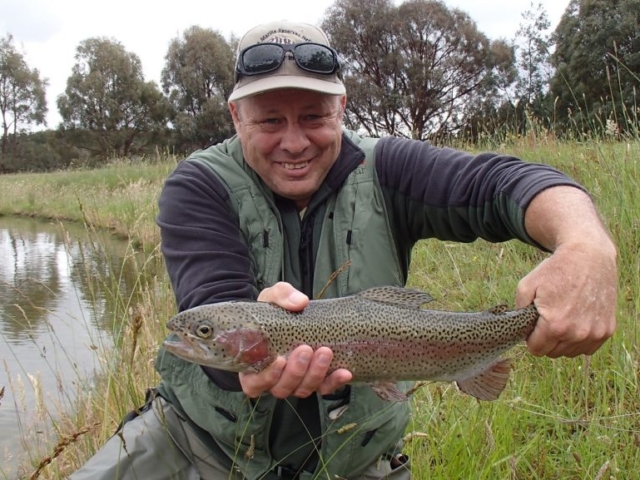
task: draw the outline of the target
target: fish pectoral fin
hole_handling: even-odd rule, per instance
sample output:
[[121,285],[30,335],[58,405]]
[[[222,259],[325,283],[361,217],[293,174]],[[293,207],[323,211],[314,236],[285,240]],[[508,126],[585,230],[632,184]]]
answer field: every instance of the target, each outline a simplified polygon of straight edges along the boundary
[[397,384],[392,381],[379,381],[375,382],[371,382],[370,386],[375,393],[381,398],[386,401],[398,402],[401,401],[407,401],[409,397],[404,393],[397,388]]
[[480,373],[474,376],[461,380],[457,380],[456,383],[460,389],[462,391],[481,400],[494,400],[498,398],[500,394],[504,389],[508,381],[512,362],[510,358],[506,358],[497,360]]
[[406,308],[418,309],[424,304],[432,301],[433,299],[428,293],[417,290],[391,286],[385,286],[370,288],[359,293],[357,295],[363,298],[371,301],[383,303]]
[[267,367],[276,360],[277,356],[275,355],[268,355],[268,356],[262,359],[261,359],[250,365],[249,369],[253,372],[258,373],[265,369]]

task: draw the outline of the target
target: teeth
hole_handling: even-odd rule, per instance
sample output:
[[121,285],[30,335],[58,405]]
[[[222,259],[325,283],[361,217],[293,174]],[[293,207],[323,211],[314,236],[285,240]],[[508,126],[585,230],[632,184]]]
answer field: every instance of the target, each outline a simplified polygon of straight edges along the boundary
[[306,167],[308,164],[308,162],[305,162],[296,164],[286,163],[281,163],[282,166],[287,170],[301,169]]

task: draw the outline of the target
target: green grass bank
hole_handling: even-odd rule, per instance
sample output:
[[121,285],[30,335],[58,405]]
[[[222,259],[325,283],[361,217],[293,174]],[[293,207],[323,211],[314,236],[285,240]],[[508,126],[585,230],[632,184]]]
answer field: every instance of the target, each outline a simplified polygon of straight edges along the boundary
[[[615,336],[593,357],[554,360],[530,356],[522,345],[509,354],[516,359],[511,381],[499,400],[483,403],[459,393],[452,384],[433,383],[418,391],[412,400],[413,417],[405,438],[415,479],[640,479],[640,359],[638,326],[640,302],[640,141],[564,143],[530,139],[499,147],[506,152],[531,161],[549,163],[588,187],[618,246],[620,269],[618,311],[619,326]],[[25,478],[63,478],[86,460],[110,436],[124,414],[142,401],[145,388],[158,381],[152,368],[155,351],[164,334],[164,323],[174,312],[173,298],[166,278],[161,275],[141,281],[142,294],[134,305],[126,298],[116,320],[120,323],[117,352],[103,352],[104,369],[92,389],[80,391],[74,412],[57,412],[47,447],[28,452]],[[175,159],[165,157],[146,164],[118,161],[96,170],[0,176],[0,213],[75,220],[125,236],[158,259],[158,233],[154,221],[157,198],[166,176],[176,166]],[[546,256],[530,247],[513,242],[495,245],[480,241],[467,245],[424,240],[415,248],[410,285],[429,292],[435,299],[432,308],[471,311],[513,301],[517,282]]]
[[101,168],[82,170],[66,170],[49,173],[19,174],[0,176],[0,215],[23,215],[46,219],[82,222],[92,227],[109,229],[116,235],[130,239],[137,245],[152,248],[160,239],[155,223],[158,197],[166,177],[175,167],[178,161],[173,157],[159,157],[149,162],[133,162],[122,159],[113,161]]

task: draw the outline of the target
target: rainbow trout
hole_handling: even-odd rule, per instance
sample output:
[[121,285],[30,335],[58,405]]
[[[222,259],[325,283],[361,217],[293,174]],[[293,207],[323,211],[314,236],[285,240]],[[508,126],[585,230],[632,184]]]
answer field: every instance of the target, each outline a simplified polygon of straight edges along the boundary
[[409,380],[455,381],[461,391],[483,400],[495,400],[506,386],[512,364],[509,358],[500,358],[501,354],[528,337],[536,325],[538,313],[533,304],[523,309],[508,311],[504,305],[483,312],[463,313],[422,309],[422,305],[433,299],[425,292],[395,287],[375,287],[344,298],[311,301],[303,312],[291,312],[269,303],[248,301],[234,301],[201,306],[179,313],[168,322],[168,329],[178,335],[165,341],[164,345],[168,351],[186,360],[214,368],[237,372],[258,372],[265,368],[279,355],[288,356],[296,346],[306,344],[315,349],[324,346],[331,348],[334,356],[330,369],[346,368],[352,373],[354,382],[368,382],[379,396],[390,401],[400,401],[408,399],[396,386],[396,381]]

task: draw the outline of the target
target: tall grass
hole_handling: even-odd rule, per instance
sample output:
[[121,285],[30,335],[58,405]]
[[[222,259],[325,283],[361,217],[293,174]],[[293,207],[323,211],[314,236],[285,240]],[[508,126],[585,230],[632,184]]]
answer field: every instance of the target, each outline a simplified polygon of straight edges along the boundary
[[[497,402],[481,402],[459,393],[452,384],[429,384],[417,392],[412,400],[413,415],[407,434],[406,452],[411,456],[414,479],[581,479],[640,478],[640,401],[638,313],[640,309],[640,195],[640,141],[632,139],[625,142],[584,141],[563,143],[544,136],[507,139],[491,148],[537,162],[549,163],[588,187],[619,248],[620,269],[617,334],[592,357],[551,359],[531,357],[523,346],[514,349],[515,369],[508,387]],[[165,278],[161,275],[148,279],[140,268],[140,296],[135,299],[120,298],[113,322],[117,333],[116,352],[100,352],[105,361],[94,388],[79,396],[75,411],[57,418],[54,437],[47,452],[32,457],[28,471],[42,478],[62,478],[82,464],[111,435],[123,415],[142,402],[145,388],[158,381],[152,367],[155,351],[164,334],[164,321],[174,312],[173,298]],[[167,173],[174,167],[173,160],[153,165],[113,165],[97,171],[65,172],[43,175],[0,176],[0,212],[86,220],[95,227],[111,227],[143,244],[153,262],[158,261],[157,233],[151,223],[155,213],[155,197]],[[469,245],[424,241],[415,248],[409,284],[433,294],[437,308],[456,310],[477,310],[501,303],[512,303],[517,282],[546,255],[520,243],[491,244],[479,241]]]

